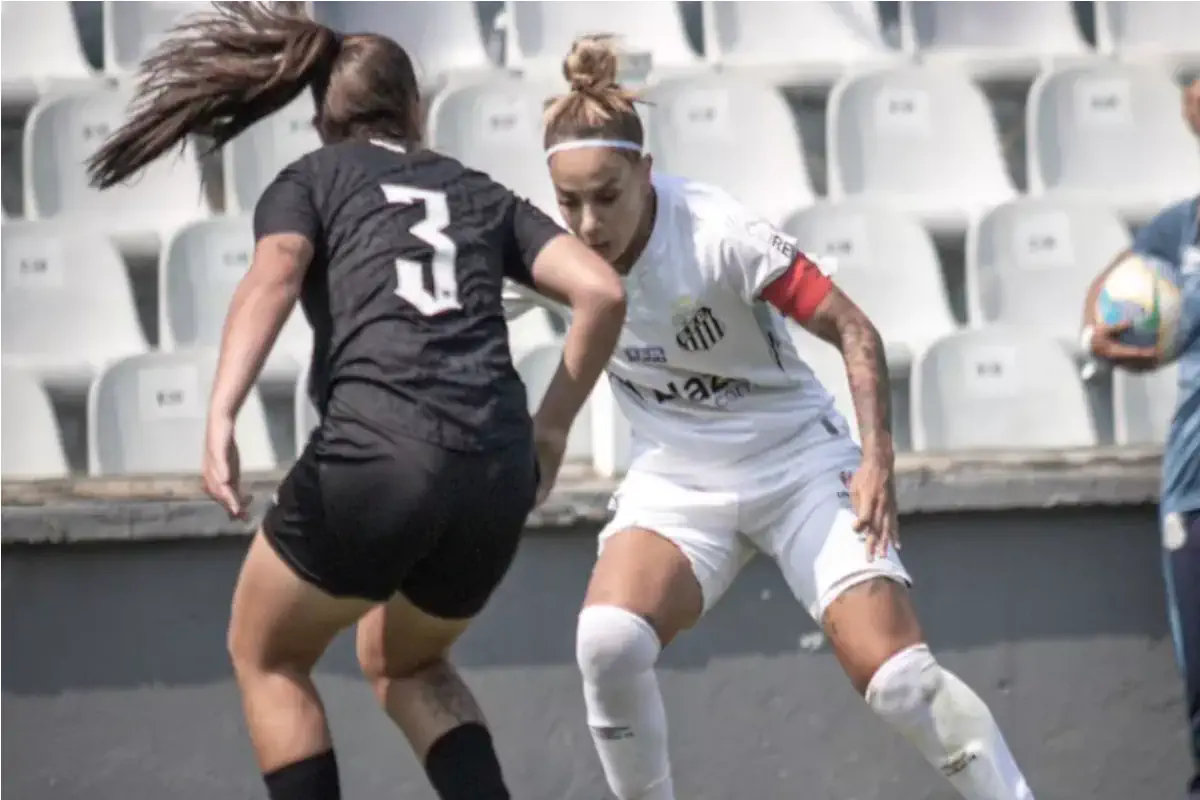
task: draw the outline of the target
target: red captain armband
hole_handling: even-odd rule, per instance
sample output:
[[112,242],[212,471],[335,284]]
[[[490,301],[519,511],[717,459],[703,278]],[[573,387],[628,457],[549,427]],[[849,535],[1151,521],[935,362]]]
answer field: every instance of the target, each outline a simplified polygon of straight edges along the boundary
[[798,253],[791,266],[760,293],[761,298],[769,302],[779,310],[798,322],[804,322],[811,318],[819,305],[831,291],[834,284],[815,263],[802,253]]

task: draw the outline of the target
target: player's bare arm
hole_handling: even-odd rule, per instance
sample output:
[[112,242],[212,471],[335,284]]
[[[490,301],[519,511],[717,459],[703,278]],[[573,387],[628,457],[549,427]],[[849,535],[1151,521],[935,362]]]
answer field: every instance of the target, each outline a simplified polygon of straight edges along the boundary
[[224,327],[217,371],[210,400],[203,471],[204,489],[234,517],[244,517],[249,501],[239,490],[239,467],[234,435],[236,417],[268,354],[299,296],[305,274],[313,256],[313,246],[304,236],[294,233],[265,235],[257,244],[252,265],[234,293]]
[[883,342],[876,328],[863,311],[835,286],[830,290],[803,324],[806,329],[839,349],[845,361],[850,390],[858,421],[863,451],[863,462],[850,487],[855,507],[859,517],[857,529],[866,533],[868,550],[872,555],[882,555],[889,544],[899,547],[897,514],[893,476],[894,460],[891,419],[890,386]]
[[572,236],[564,234],[550,241],[539,254],[532,267],[532,275],[537,292],[567,303],[573,311],[571,324],[564,340],[562,359],[535,415],[535,435],[541,470],[538,502],[543,501],[553,486],[565,449],[570,429],[612,355],[625,320],[626,296],[620,280],[610,265]]
[[866,314],[835,286],[819,304],[813,314],[803,324],[807,330],[838,348],[845,360],[849,384],[859,424],[861,439],[864,451],[879,450],[890,457],[892,450],[890,388],[884,348],[880,335]]
[[225,416],[235,416],[299,296],[304,277],[313,255],[313,245],[303,236],[294,232],[267,235],[257,243],[251,267],[234,292],[223,330],[220,358],[211,404],[211,412]]

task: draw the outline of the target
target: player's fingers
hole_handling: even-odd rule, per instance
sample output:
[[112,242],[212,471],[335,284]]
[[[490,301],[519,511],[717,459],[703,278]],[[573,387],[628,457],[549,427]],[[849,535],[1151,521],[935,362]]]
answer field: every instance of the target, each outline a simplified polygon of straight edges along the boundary
[[871,511],[869,501],[869,496],[860,490],[851,487],[851,505],[855,513],[856,518],[852,529],[859,534],[870,530],[871,522]]
[[879,533],[876,545],[876,556],[882,558],[886,557],[888,547],[890,543],[891,531],[888,519],[888,504],[886,500],[886,494],[881,493],[877,500],[875,510],[875,528]]
[[1116,361],[1144,361],[1152,363],[1157,360],[1158,354],[1155,348],[1151,347],[1129,345],[1117,342],[1110,342],[1105,349],[1105,358]]
[[864,542],[866,558],[868,562],[874,561],[878,537],[873,531],[868,530],[866,533]]
[[875,504],[872,497],[869,495],[864,499],[863,510],[859,517],[859,526],[857,530],[864,535],[864,544],[866,557],[869,562],[874,560],[879,540],[879,529],[876,524],[874,509]]
[[1132,329],[1133,324],[1131,320],[1126,320],[1111,324],[1101,324],[1096,327],[1096,333],[1101,336],[1106,338],[1122,334]]
[[241,512],[242,506],[238,496],[234,489],[229,484],[224,484],[216,488],[214,498],[227,512],[231,518],[237,518]]

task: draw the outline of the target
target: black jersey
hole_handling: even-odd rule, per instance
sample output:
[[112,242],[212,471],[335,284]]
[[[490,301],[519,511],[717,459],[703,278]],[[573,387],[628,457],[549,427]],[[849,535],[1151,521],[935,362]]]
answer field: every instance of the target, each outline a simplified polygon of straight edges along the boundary
[[564,231],[550,218],[487,176],[433,151],[409,152],[383,141],[348,141],[320,148],[286,167],[263,194],[255,210],[255,237],[291,231],[304,235],[314,245],[314,257],[303,284],[301,304],[315,336],[308,391],[324,422],[316,434],[333,451],[362,449],[365,440],[416,438],[453,450],[480,452],[529,435],[530,423],[524,388],[512,364],[502,303],[502,284],[506,277],[530,286],[532,262],[547,242]]

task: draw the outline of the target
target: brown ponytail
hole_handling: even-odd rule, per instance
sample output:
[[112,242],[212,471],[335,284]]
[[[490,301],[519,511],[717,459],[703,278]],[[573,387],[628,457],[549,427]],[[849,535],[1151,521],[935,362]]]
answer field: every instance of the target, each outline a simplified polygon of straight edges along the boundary
[[548,148],[561,142],[590,138],[618,139],[644,145],[644,129],[635,107],[637,96],[621,87],[617,80],[619,61],[615,37],[610,35],[592,35],[576,39],[563,62],[563,73],[570,87],[570,93],[551,100],[544,114],[544,146]]
[[395,41],[365,33],[346,37],[291,10],[256,2],[215,2],[214,10],[186,18],[142,65],[130,117],[87,162],[92,185],[102,189],[120,183],[193,134],[210,137],[216,150],[263,118],[287,106],[307,88],[313,88],[317,108],[316,127],[326,143],[348,138],[376,136],[410,142],[419,139],[419,98],[414,70],[406,52]]

